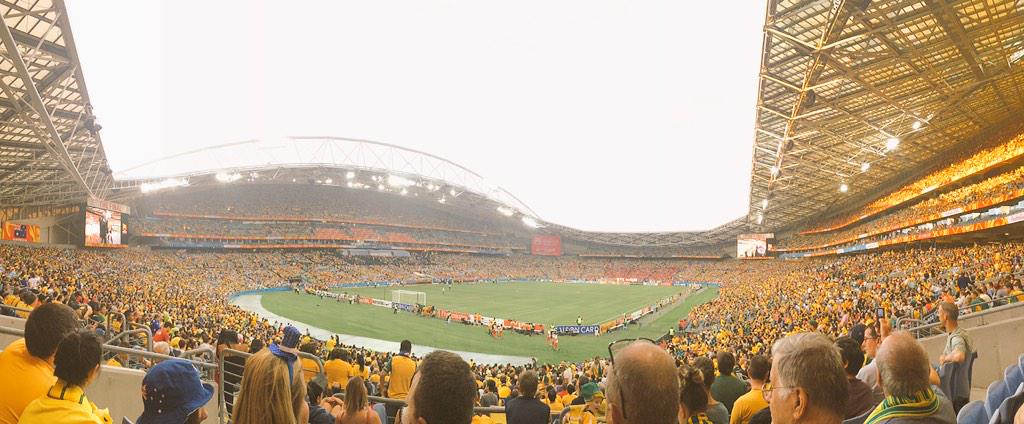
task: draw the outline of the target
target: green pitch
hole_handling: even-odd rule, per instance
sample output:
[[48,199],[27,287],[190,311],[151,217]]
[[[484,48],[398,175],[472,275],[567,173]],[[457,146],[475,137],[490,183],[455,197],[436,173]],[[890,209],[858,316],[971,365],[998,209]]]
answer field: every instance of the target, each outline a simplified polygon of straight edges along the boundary
[[[408,339],[417,344],[470,352],[535,357],[541,362],[554,362],[606,355],[607,344],[616,339],[642,337],[657,338],[664,334],[686,315],[693,306],[709,301],[717,295],[717,289],[709,289],[697,294],[688,296],[675,308],[651,322],[599,336],[561,336],[559,352],[552,351],[542,335],[526,336],[507,331],[503,339],[492,339],[485,327],[446,323],[439,319],[418,316],[403,312],[396,315],[389,309],[367,305],[351,305],[309,295],[290,292],[265,293],[261,304],[271,312],[340,333],[394,341]],[[680,291],[679,287],[662,287],[536,283],[517,283],[456,285],[454,290],[442,294],[440,285],[409,286],[402,289],[427,293],[427,302],[440,308],[491,316],[541,323],[547,326],[554,324],[574,324],[577,316],[582,315],[585,324],[598,323],[636,310]],[[389,287],[337,290],[390,300]]]

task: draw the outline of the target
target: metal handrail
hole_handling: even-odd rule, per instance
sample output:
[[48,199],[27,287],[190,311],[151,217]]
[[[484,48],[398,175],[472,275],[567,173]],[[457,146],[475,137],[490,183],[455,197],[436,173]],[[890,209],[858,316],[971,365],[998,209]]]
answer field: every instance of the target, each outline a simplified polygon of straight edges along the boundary
[[133,330],[123,331],[110,339],[104,344],[110,346],[114,346],[114,343],[131,335],[136,334],[147,334],[146,340],[147,348],[148,352],[153,350],[153,339],[150,332],[146,329],[135,329]]
[[[1014,302],[988,308],[978,312],[972,312],[968,314],[961,315],[959,319],[970,318],[980,316],[1013,308],[1024,307],[1024,302]],[[935,328],[940,327],[941,323],[936,322],[922,325],[916,327],[906,328],[906,330],[917,337],[917,335]],[[994,299],[991,301],[980,304],[969,305],[958,309],[970,309],[983,305],[990,304],[1015,297],[1016,296],[1007,296],[1002,298]]]
[[0,303],[0,309],[3,309],[12,310],[16,312],[20,312],[31,313],[32,311],[33,310],[21,308]]
[[181,353],[180,357],[189,359],[202,356],[206,358],[208,363],[216,363],[215,358],[215,351],[210,347],[201,347],[194,349]]
[[[402,407],[408,406],[406,400],[375,396],[368,396],[368,400],[377,403]],[[473,408],[475,413],[506,413],[505,407],[500,406],[484,407],[477,406]],[[337,394],[333,396],[344,401],[344,396],[340,394]]]

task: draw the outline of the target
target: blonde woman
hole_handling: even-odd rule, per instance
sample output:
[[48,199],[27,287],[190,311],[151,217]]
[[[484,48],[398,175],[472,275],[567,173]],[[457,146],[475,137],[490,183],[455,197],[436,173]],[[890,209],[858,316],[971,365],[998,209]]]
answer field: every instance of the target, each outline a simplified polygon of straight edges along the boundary
[[301,367],[291,358],[286,355],[279,356],[270,349],[264,349],[247,360],[243,374],[242,383],[232,413],[232,421],[236,424],[307,424],[310,409],[306,401],[306,388],[303,381]]
[[365,386],[364,381],[361,377],[357,376],[351,378],[348,382],[345,391],[344,411],[336,417],[335,424],[381,424],[380,416],[368,405],[368,395]]

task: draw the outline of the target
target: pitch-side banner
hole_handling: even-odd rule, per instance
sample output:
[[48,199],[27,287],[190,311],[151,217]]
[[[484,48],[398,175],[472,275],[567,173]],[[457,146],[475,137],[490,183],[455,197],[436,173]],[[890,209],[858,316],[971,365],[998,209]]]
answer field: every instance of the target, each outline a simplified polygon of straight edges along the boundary
[[532,240],[531,249],[531,255],[548,256],[562,256],[562,242],[560,236],[556,235],[535,235]]
[[559,334],[598,334],[600,326],[596,325],[561,325],[555,327],[555,332]]
[[7,222],[3,224],[2,237],[3,240],[13,240],[31,242],[39,242],[40,236],[40,227],[36,225]]

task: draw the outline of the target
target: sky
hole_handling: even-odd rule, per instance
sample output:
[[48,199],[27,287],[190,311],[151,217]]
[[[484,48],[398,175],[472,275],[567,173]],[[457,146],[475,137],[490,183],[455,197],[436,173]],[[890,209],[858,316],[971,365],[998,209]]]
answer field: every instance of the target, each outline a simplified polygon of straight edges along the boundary
[[109,163],[115,172],[183,151],[237,141],[292,136],[335,136],[381,141],[436,154],[473,170],[519,198],[545,220],[587,231],[677,231],[710,229],[747,214],[764,0],[728,5],[720,2],[595,0],[445,1],[441,0],[315,1],[68,1],[67,5],[79,56]]

